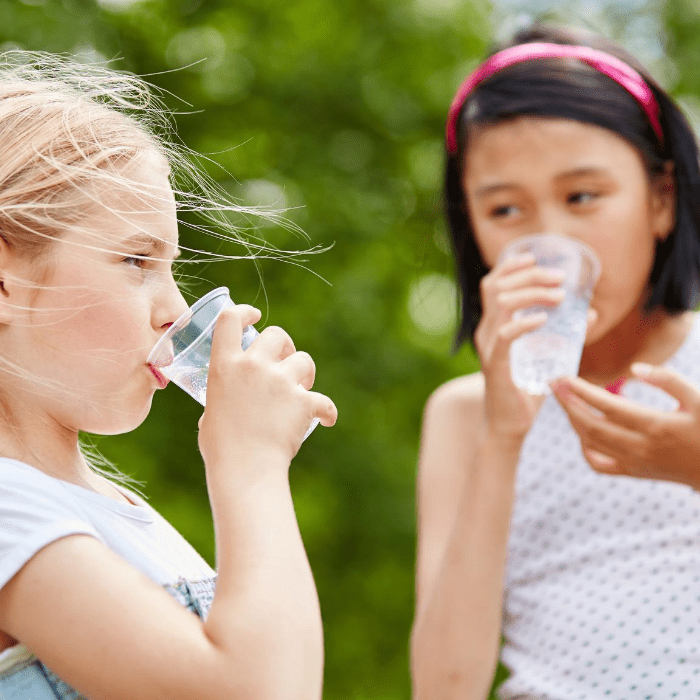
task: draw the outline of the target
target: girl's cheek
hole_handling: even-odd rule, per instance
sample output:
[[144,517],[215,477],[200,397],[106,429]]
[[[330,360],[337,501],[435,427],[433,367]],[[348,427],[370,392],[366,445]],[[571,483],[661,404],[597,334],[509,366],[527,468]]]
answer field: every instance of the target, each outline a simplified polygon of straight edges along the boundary
[[132,306],[118,301],[110,303],[97,299],[92,299],[92,303],[84,307],[77,313],[67,314],[55,324],[56,340],[59,346],[78,348],[87,353],[94,352],[96,356],[128,353],[139,348],[139,334],[137,330],[140,306]]

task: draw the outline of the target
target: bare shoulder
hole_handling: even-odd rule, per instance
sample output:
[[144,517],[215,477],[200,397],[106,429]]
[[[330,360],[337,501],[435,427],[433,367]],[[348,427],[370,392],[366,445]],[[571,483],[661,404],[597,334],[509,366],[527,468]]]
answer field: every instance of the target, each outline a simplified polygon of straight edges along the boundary
[[464,463],[469,462],[478,442],[478,437],[484,425],[484,378],[480,372],[453,379],[438,387],[430,396],[425,407],[422,430],[419,465],[419,490],[425,478],[432,481],[436,474],[442,474],[448,479],[455,473],[463,474],[465,470]]
[[472,373],[451,380],[441,385],[431,394],[426,405],[424,418],[426,423],[430,423],[436,420],[442,420],[446,414],[452,414],[456,411],[460,418],[471,417],[473,421],[483,414],[485,386],[482,372]]
[[416,569],[417,596],[423,602],[426,598],[425,592],[431,588],[448,542],[466,480],[475,456],[484,422],[484,379],[481,372],[453,379],[438,387],[431,395],[426,404],[423,422],[416,485],[418,547]]

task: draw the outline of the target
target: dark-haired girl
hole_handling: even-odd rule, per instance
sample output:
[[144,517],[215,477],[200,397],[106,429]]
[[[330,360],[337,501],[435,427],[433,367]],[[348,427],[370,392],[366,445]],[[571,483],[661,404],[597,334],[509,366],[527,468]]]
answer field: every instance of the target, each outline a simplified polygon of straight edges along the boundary
[[[446,202],[460,293],[461,321],[456,342],[474,342],[483,371],[449,381],[431,396],[425,412],[418,483],[419,519],[416,616],[411,644],[416,700],[485,700],[499,657],[511,673],[498,692],[506,700],[584,700],[700,697],[700,493],[700,327],[700,316],[693,312],[700,286],[700,177],[697,145],[691,129],[676,105],[633,58],[604,38],[555,27],[537,26],[520,33],[510,45],[490,56],[460,87],[449,113],[446,132]],[[508,349],[514,339],[542,323],[541,317],[513,314],[531,305],[556,305],[561,299],[560,280],[525,257],[499,264],[500,252],[516,237],[552,231],[584,242],[597,253],[603,268],[594,292],[579,376],[556,380],[548,397],[529,395],[512,384]]]

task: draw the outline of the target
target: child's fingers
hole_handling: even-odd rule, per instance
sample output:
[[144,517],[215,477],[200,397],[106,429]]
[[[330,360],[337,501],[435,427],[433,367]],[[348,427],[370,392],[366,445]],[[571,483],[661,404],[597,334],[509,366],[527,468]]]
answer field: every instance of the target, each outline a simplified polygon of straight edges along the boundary
[[[609,412],[585,400],[575,393],[566,381],[553,382],[554,394],[567,414],[572,425],[579,436],[584,447],[593,449],[612,457],[617,457],[627,454],[642,454],[646,442],[645,433],[639,430],[634,421],[611,420]],[[622,405],[626,401],[601,389]],[[615,416],[627,416],[625,410],[620,410]]]
[[638,379],[661,389],[679,401],[679,410],[685,410],[696,411],[700,405],[700,394],[697,388],[676,372],[661,366],[654,366],[643,363],[632,363],[631,368],[632,374]]
[[234,307],[227,307],[222,310],[217,319],[212,338],[212,345],[210,362],[213,366],[217,366],[225,355],[232,353],[242,352],[241,345],[242,331],[245,326],[253,324],[260,320],[261,312],[252,306],[244,305],[238,305]]
[[525,253],[525,254],[512,257],[496,264],[489,274],[490,276],[506,275],[525,268],[530,268],[534,267],[536,260],[535,256],[530,253]]
[[497,301],[499,308],[507,313],[537,305],[554,307],[561,303],[565,296],[565,292],[562,288],[552,289],[535,287],[531,288],[520,289],[516,291],[506,292],[498,294]]
[[312,402],[314,416],[318,418],[321,424],[326,427],[332,427],[336,422],[338,413],[335,405],[331,399],[324,395],[319,393],[310,391],[308,394]]
[[505,275],[501,274],[495,280],[493,285],[498,292],[502,292],[529,286],[559,287],[565,279],[565,272],[554,268],[536,267],[529,267]]
[[620,474],[617,461],[613,458],[595,450],[591,449],[584,449],[583,454],[591,466],[598,472],[612,475],[616,475]]
[[515,339],[526,333],[536,329],[545,323],[547,319],[547,314],[543,312],[532,314],[528,314],[505,323],[499,330],[492,357],[494,361],[507,359],[510,346]]
[[296,383],[304,387],[304,389],[309,390],[313,387],[315,378],[316,368],[315,364],[311,356],[307,352],[299,351],[290,355],[280,362],[280,366],[284,367]]
[[555,393],[563,404],[571,400],[582,402],[592,410],[597,412],[613,423],[632,431],[642,434],[648,434],[651,426],[656,426],[668,419],[669,414],[665,412],[643,406],[590,383],[579,377],[567,377],[556,380],[552,385]]
[[264,354],[275,359],[275,361],[283,360],[297,351],[292,340],[288,333],[278,326],[269,326],[263,330],[250,347],[247,352],[259,354]]

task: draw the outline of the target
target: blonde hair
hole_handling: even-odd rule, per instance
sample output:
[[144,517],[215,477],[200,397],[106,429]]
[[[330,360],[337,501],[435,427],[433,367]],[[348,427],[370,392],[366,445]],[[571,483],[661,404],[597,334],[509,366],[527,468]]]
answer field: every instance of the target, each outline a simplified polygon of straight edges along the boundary
[[246,252],[237,256],[194,249],[190,252],[213,259],[274,257],[284,259],[321,250],[317,247],[300,251],[278,250],[247,230],[244,238],[241,223],[259,216],[305,234],[278,211],[240,205],[198,165],[201,157],[179,141],[173,128],[172,111],[167,108],[158,89],[137,76],[101,65],[80,63],[68,57],[45,53],[12,50],[0,55],[0,235],[17,251],[38,252],[67,228],[76,224],[89,200],[95,200],[95,190],[102,184],[134,191],[135,185],[127,173],[129,165],[151,153],[159,153],[170,166],[170,180],[180,211],[195,212],[205,221],[201,224],[185,223],[190,227],[243,246]]
[[[265,217],[305,235],[278,211],[241,206],[198,164],[201,158],[178,140],[173,124],[173,112],[167,108],[160,91],[140,77],[102,65],[84,64],[65,56],[40,52],[10,51],[0,55],[0,238],[16,253],[31,255],[38,263],[62,233],[79,225],[89,206],[99,201],[101,191],[125,191],[144,199],[143,185],[131,178],[130,168],[157,154],[167,162],[178,211],[199,214],[199,223],[193,223],[190,217],[180,223],[240,247],[240,255],[181,246],[191,261],[271,257],[288,261],[297,256],[322,250],[318,247],[299,251],[277,250],[246,226],[252,217]],[[98,458],[83,451],[94,470],[102,472]],[[0,358],[6,372],[16,371],[10,358]],[[95,239],[95,248],[106,244]],[[43,266],[36,264],[38,277]]]

